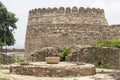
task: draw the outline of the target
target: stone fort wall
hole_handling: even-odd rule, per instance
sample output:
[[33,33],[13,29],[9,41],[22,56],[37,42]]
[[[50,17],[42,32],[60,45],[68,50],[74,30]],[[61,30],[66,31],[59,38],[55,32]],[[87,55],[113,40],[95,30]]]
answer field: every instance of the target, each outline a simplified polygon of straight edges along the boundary
[[117,26],[109,26],[87,25],[71,24],[50,24],[52,25],[40,24],[42,25],[38,25],[29,27],[28,32],[27,30],[28,34],[26,36],[26,50],[32,52],[36,50],[40,50],[43,47],[62,47],[74,45],[89,45],[94,42],[99,40],[112,39],[120,39],[120,25],[119,27]]
[[49,8],[45,9],[47,8],[40,9],[42,8],[30,10],[29,13],[29,18],[28,25],[45,24],[90,24],[99,25],[97,24],[102,25],[108,25],[107,21],[104,14],[104,10],[103,9],[99,9],[98,7],[98,9],[92,8],[93,9],[87,8],[80,7],[82,8],[73,7],[72,9],[69,7],[66,8],[66,9],[63,7],[58,8],[54,7],[56,8]]
[[27,53],[31,53],[35,51],[39,51],[41,48],[46,47],[62,47],[76,45],[89,45],[94,42],[98,40],[109,39],[120,39],[120,25],[117,25],[109,26],[105,17],[103,9],[99,9],[91,8],[93,9],[87,8],[81,8],[73,7],[72,9],[68,8],[64,9],[63,7],[58,8],[60,9],[55,8],[51,9],[52,8],[44,9],[46,8],[40,9],[35,9],[30,11],[29,14],[27,29],[26,34],[25,48]]

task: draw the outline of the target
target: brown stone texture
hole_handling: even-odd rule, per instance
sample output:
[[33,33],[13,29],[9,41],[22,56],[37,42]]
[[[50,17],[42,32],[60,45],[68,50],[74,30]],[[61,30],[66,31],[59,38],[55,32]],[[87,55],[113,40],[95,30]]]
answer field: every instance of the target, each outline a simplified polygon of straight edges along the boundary
[[77,47],[73,47],[71,48],[71,52],[67,57],[67,61],[70,62],[83,62],[95,64],[96,66],[101,67],[99,66],[106,68],[115,68],[120,69],[120,49],[116,48],[109,48],[95,47],[79,47],[75,46]]
[[19,64],[17,65],[13,64],[15,65],[11,65],[10,70],[11,73],[15,74],[28,75],[42,77],[58,77],[73,76],[87,76],[94,75],[96,74],[96,70],[94,65],[90,64],[79,65],[71,63],[60,62],[59,64],[47,64],[44,62],[37,62],[39,63],[35,62],[37,63],[29,63],[32,65],[19,65]]
[[72,7],[74,8],[67,7],[66,9],[63,7],[58,8],[47,8],[40,9],[42,8],[30,10],[29,13],[27,28],[26,34],[25,47],[26,55],[28,58],[28,59],[30,58],[30,54],[35,53],[33,52],[38,51],[42,48],[47,47],[57,47],[64,48],[65,46],[80,45],[89,45],[96,41],[100,40],[111,39],[120,39],[120,25],[117,25],[109,26],[105,17],[103,9],[88,8],[84,8],[82,7],[78,9],[77,7]]
[[46,60],[47,64],[58,64],[60,61],[60,57],[45,57],[45,62]]
[[120,72],[115,72],[117,73],[112,73],[104,76],[102,77],[98,77],[94,79],[96,80],[120,80]]
[[[75,45],[70,47],[70,52],[66,58],[67,61],[70,62],[83,62],[95,64],[98,67],[111,68],[115,68],[119,69],[120,67],[120,49],[118,48],[102,47],[97,47],[85,46]],[[31,60],[34,61],[45,61],[45,57],[53,57],[60,56],[60,55],[64,49],[60,49],[59,47],[44,47],[46,48],[42,48],[39,52],[36,52],[30,55],[31,56]]]
[[86,8],[82,8],[78,9],[77,7],[73,7],[72,9],[68,7],[68,8],[65,9],[64,7],[60,7],[59,9],[55,7],[53,9],[49,8],[45,9],[47,8],[39,9],[34,9],[29,11],[29,18],[28,25],[44,24],[90,24],[99,25],[97,24],[102,25],[108,25],[108,24],[105,18],[103,9],[99,9],[98,7],[98,9],[92,8],[93,9],[88,8],[84,9]]
[[35,50],[38,51],[42,48],[45,47],[62,47],[74,45],[88,45],[98,40],[109,39],[120,39],[120,34],[119,30],[120,27],[113,27],[101,26],[93,25],[95,26],[91,25],[86,25],[70,24],[63,24],[55,25],[57,24],[45,25],[44,23],[44,25],[33,27],[34,26],[29,27],[29,28],[27,32],[25,46],[27,52],[34,52]]
[[0,64],[9,64],[14,63],[13,57],[10,56],[6,54],[0,52]]
[[45,47],[41,49],[40,48],[38,52],[38,49],[37,52],[35,52],[30,55],[31,59],[31,61],[45,61],[45,57],[59,57],[61,53],[63,50],[58,47]]

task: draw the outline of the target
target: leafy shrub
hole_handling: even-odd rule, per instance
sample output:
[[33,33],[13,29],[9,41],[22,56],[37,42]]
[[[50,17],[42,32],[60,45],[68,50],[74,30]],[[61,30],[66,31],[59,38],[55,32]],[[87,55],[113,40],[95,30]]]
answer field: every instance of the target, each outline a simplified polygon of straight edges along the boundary
[[70,48],[66,47],[65,48],[61,54],[60,57],[61,61],[65,61],[66,60],[66,56],[70,53]]
[[104,40],[98,41],[92,44],[92,46],[96,46],[105,47],[115,47],[120,48],[120,39],[115,39],[111,40]]

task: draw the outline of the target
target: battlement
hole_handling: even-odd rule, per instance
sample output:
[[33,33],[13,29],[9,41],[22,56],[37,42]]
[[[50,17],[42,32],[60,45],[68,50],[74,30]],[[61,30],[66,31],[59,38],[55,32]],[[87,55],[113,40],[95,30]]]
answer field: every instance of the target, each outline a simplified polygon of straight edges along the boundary
[[108,25],[107,21],[104,14],[104,10],[103,9],[87,8],[79,7],[81,8],[73,7],[74,8],[66,7],[68,8],[61,7],[57,8],[56,7],[52,8],[44,8],[40,9],[42,8],[34,9],[29,11],[29,20],[28,25],[31,25],[30,23],[32,23],[32,25],[36,25],[43,24],[85,24],[100,25]]
[[33,9],[29,11],[29,14],[47,14],[51,13],[52,14],[60,13],[63,14],[61,13],[66,14],[74,13],[72,14],[77,13],[83,14],[86,13],[90,13],[103,14],[104,12],[104,10],[99,8],[95,9],[97,8],[87,8],[79,7],[81,8],[74,7],[71,9],[70,7],[64,8],[65,7],[61,7],[57,8],[56,7],[52,8],[41,8],[43,9],[39,8],[37,9]]

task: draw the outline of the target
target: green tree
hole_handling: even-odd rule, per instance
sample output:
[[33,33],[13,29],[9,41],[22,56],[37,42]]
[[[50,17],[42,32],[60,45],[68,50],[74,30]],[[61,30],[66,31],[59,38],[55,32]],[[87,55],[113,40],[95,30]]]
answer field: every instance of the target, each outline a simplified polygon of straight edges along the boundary
[[2,50],[2,46],[8,45],[9,46],[16,44],[15,43],[15,39],[13,33],[14,35],[14,30],[17,28],[16,23],[18,19],[16,18],[14,13],[8,11],[6,7],[0,2],[0,45]]

